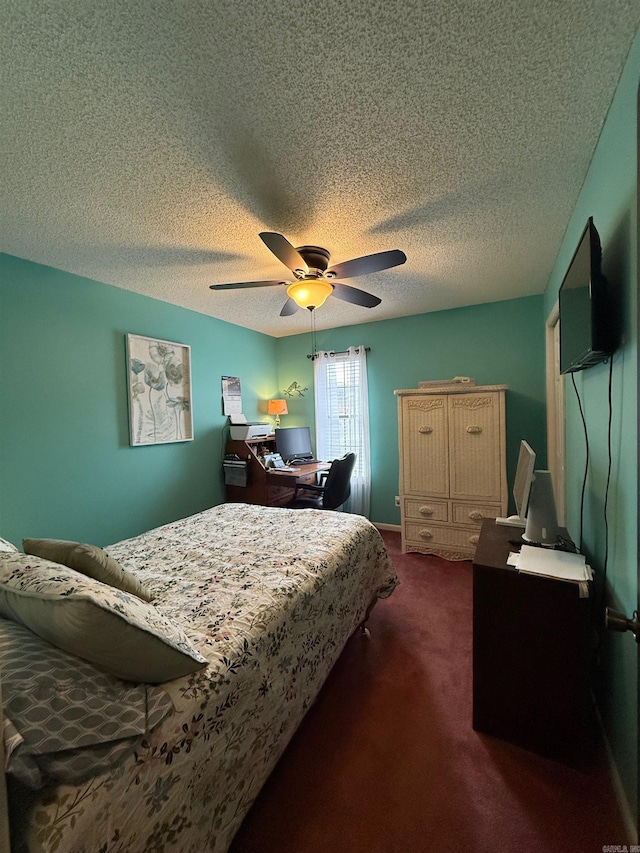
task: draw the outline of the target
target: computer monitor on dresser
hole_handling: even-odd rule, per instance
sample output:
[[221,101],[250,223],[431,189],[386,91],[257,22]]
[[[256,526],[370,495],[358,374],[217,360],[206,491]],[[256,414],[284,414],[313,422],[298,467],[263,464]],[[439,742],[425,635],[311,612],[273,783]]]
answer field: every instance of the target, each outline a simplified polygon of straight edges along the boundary
[[496,524],[525,527],[530,494],[533,477],[536,454],[526,440],[521,440],[519,454],[513,488],[513,492],[516,514],[505,518],[496,518]]
[[554,547],[558,544],[560,531],[558,523],[551,472],[547,470],[534,470],[536,454],[527,442],[522,439],[520,447],[517,469],[514,481],[513,493],[517,515],[496,519],[496,524],[524,527],[522,538],[525,543],[547,547]]

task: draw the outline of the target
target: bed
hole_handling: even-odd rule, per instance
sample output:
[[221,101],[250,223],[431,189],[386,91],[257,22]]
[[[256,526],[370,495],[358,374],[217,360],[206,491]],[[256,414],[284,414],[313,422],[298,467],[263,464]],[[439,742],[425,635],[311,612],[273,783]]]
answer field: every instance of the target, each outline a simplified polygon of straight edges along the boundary
[[[0,619],[9,634],[2,681],[12,851],[142,853],[153,851],[224,851],[315,697],[351,634],[363,623],[376,600],[390,595],[398,581],[377,528],[361,516],[309,509],[293,510],[241,504],[225,504],[106,548],[109,558],[140,585],[151,601],[85,576],[64,564],[16,552],[0,553]],[[63,683],[88,690],[95,679],[94,700],[102,703],[88,725],[77,725],[78,707],[51,714],[54,720],[72,718],[73,742],[28,746],[31,704],[20,700],[41,690],[24,685],[24,671],[13,675],[12,695],[7,696],[7,662],[21,660],[30,642],[33,659],[53,661]],[[72,612],[73,626],[93,606],[79,650],[87,660],[79,660],[55,633],[60,617],[45,623],[56,595],[56,614]],[[139,620],[151,620],[154,645],[139,653]],[[75,664],[95,670],[70,679],[67,669]],[[43,692],[58,701],[65,688],[51,687],[50,677]],[[85,739],[88,727],[102,730],[94,744]],[[114,706],[127,709],[116,727]],[[96,610],[95,597],[101,595],[107,603]],[[77,652],[77,636],[70,645]]]

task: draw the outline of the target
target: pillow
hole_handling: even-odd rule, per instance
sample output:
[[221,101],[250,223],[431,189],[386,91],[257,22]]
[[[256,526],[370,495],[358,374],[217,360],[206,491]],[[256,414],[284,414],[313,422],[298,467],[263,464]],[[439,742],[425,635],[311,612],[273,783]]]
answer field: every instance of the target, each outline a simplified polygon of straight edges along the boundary
[[64,566],[37,557],[18,553],[0,553],[0,615],[26,626],[41,637],[61,649],[97,664],[122,679],[136,682],[159,683],[192,673],[208,663],[191,643],[179,625],[163,615],[152,605],[128,593],[103,584]]
[[40,787],[51,777],[70,783],[86,776],[90,767],[95,776],[98,759],[101,771],[108,769],[123,756],[132,752],[141,736],[148,735],[173,709],[170,698],[162,688],[143,684],[129,684],[49,644],[22,625],[0,618],[0,668],[2,672],[3,710],[8,732],[8,771],[30,787]]
[[13,544],[2,538],[0,538],[0,552],[16,552],[19,550]]
[[44,539],[23,539],[22,542],[25,553],[41,557],[47,560],[65,565],[101,582],[133,594],[146,601],[152,600],[152,595],[136,577],[125,569],[102,549],[93,545],[64,540]]

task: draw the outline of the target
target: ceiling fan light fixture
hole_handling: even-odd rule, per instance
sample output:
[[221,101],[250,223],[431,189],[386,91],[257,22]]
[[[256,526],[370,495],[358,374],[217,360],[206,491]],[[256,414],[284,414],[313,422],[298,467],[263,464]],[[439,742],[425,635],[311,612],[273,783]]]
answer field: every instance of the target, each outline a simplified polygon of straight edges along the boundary
[[287,287],[287,295],[297,303],[302,308],[313,310],[323,305],[327,298],[332,294],[333,290],[332,285],[325,281],[314,279],[295,282]]
[[272,254],[290,270],[296,280],[292,283],[275,280],[240,282],[209,286],[214,290],[222,290],[286,285],[288,297],[280,312],[281,317],[291,316],[301,307],[309,310],[313,317],[314,310],[322,305],[331,294],[344,302],[372,309],[381,303],[381,299],[366,291],[333,280],[355,277],[386,270],[405,263],[407,259],[405,253],[397,249],[378,252],[342,262],[329,268],[331,256],[327,249],[319,246],[307,245],[296,248],[281,234],[274,232],[260,232],[259,236]]

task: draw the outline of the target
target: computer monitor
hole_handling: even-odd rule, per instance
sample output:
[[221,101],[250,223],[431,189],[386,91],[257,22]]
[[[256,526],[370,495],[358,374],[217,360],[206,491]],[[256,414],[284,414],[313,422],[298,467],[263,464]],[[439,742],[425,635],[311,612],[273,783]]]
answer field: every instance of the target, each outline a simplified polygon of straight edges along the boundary
[[497,518],[495,523],[503,525],[526,527],[527,513],[531,488],[533,477],[536,454],[526,440],[521,440],[519,454],[513,489],[513,495],[517,514],[504,518]]
[[313,460],[313,453],[309,427],[291,427],[287,428],[279,428],[275,429],[276,450],[287,463],[297,460],[306,459]]

